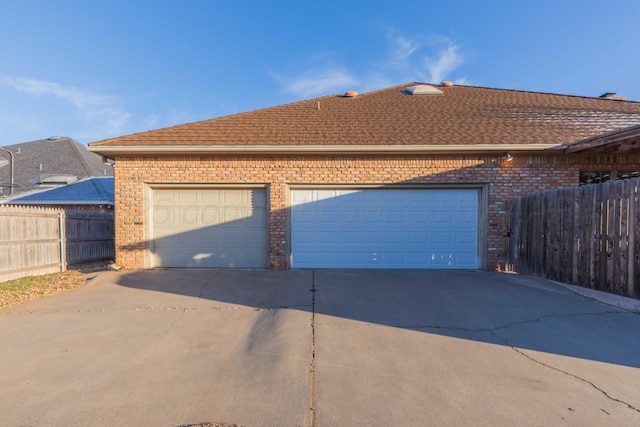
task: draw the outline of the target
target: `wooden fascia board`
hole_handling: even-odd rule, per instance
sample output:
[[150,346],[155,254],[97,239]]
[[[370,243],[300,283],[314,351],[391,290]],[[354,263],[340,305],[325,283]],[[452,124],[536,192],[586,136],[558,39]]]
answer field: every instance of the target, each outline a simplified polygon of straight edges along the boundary
[[640,126],[635,126],[631,128],[616,131],[594,137],[588,138],[574,143],[568,144],[565,152],[568,154],[573,154],[608,145],[624,143],[624,142],[640,138]]

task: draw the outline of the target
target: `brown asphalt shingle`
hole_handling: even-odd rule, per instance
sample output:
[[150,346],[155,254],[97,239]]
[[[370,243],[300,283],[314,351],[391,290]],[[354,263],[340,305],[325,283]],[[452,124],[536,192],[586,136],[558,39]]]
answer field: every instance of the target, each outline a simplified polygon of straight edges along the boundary
[[466,86],[438,87],[444,95],[408,95],[404,89],[417,83],[408,83],[402,85],[349,98],[334,95],[243,113],[110,139],[90,144],[93,146],[232,145],[434,145],[503,144],[558,144],[570,142],[640,123],[640,103],[593,98]]

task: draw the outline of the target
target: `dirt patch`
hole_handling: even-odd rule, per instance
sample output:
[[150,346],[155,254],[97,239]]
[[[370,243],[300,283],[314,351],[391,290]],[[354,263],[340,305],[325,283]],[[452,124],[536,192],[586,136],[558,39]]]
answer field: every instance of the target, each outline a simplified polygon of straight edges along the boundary
[[80,271],[65,271],[67,272],[56,273],[38,276],[31,276],[0,283],[0,308],[8,307],[26,302],[78,288],[82,286],[93,276]]

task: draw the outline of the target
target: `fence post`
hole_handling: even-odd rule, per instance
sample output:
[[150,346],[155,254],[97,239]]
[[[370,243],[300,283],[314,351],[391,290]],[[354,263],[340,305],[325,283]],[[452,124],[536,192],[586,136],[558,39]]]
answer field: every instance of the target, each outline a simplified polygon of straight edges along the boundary
[[60,260],[60,271],[63,272],[66,270],[66,241],[65,218],[65,213],[61,211],[58,215],[59,226],[59,230]]

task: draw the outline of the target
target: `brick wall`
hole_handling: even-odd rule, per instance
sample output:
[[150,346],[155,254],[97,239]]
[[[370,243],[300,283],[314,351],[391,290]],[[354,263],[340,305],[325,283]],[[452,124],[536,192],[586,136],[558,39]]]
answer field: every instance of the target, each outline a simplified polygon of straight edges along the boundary
[[459,155],[441,155],[367,156],[359,155],[325,156],[315,155],[293,156],[124,156],[116,158],[115,168],[117,264],[129,269],[149,268],[146,262],[147,228],[147,203],[145,191],[147,185],[172,183],[183,184],[268,184],[270,198],[269,233],[269,267],[273,269],[286,269],[286,210],[289,187],[304,184],[370,184],[377,185],[400,184],[484,184],[488,185],[487,240],[486,262],[489,270],[503,268],[506,256],[507,204],[509,199],[523,194],[577,185],[581,169],[599,170],[640,168],[640,156],[583,156],[519,155],[515,153],[513,161],[507,162],[499,156]]

